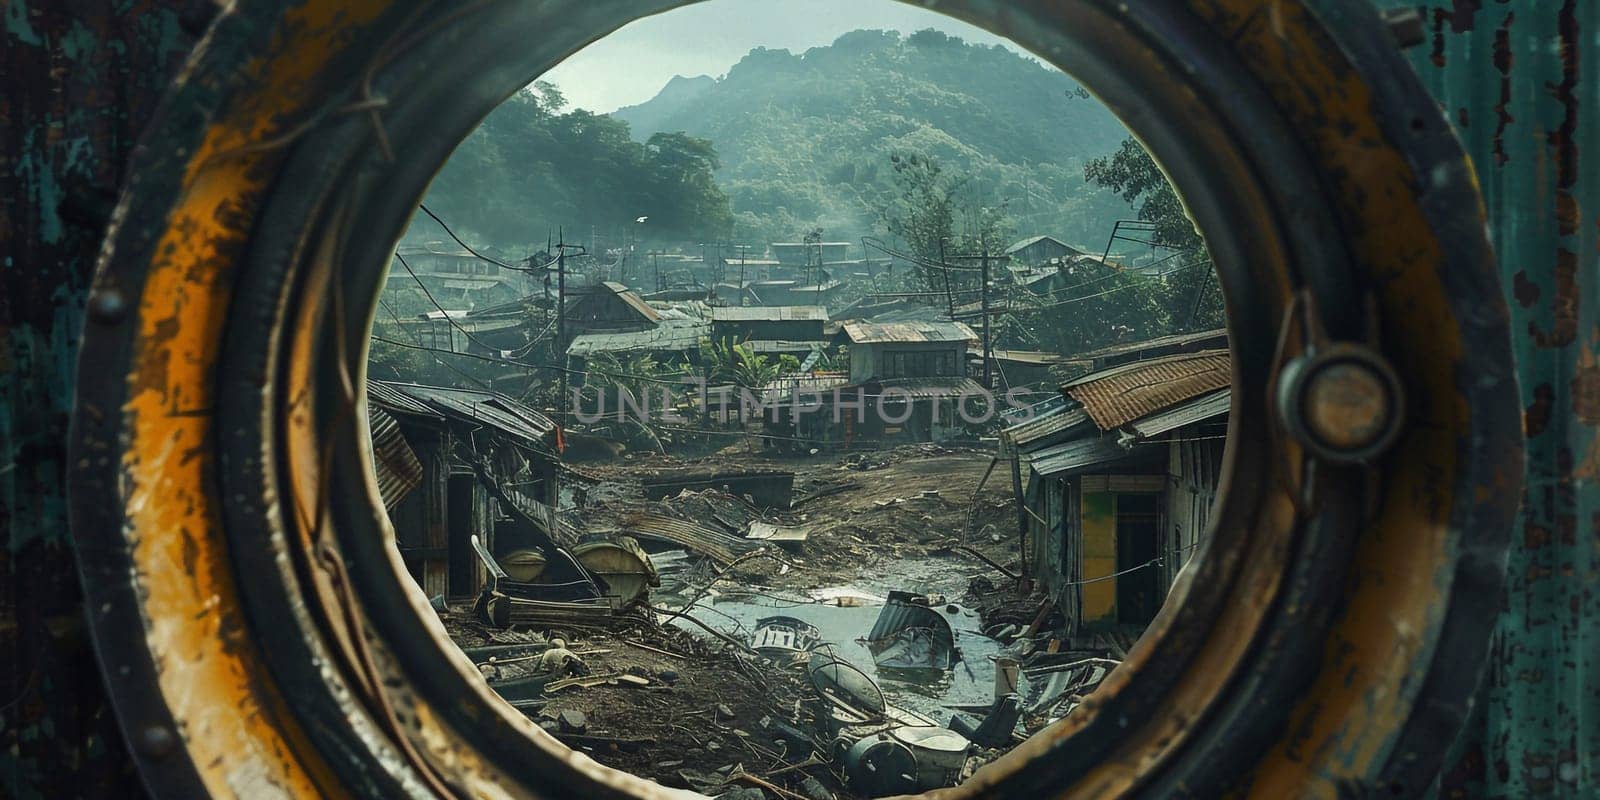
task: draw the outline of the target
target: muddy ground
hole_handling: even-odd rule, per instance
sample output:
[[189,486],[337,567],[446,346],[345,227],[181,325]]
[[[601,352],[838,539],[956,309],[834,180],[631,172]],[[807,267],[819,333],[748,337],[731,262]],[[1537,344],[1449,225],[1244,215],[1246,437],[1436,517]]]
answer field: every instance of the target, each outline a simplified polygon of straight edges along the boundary
[[[810,588],[849,583],[862,576],[880,574],[897,560],[925,556],[949,557],[952,571],[990,575],[1002,583],[1001,575],[974,557],[952,549],[963,544],[1015,571],[1019,557],[1016,510],[1008,465],[1000,463],[984,481],[994,450],[915,444],[887,450],[793,458],[774,456],[742,443],[708,457],[692,459],[638,453],[622,463],[584,467],[583,473],[601,480],[585,487],[588,502],[573,520],[587,531],[624,530],[624,518],[637,511],[663,513],[719,530],[757,520],[807,528],[808,540],[783,562],[764,558],[739,565],[733,574],[741,579],[775,587]],[[795,471],[794,507],[784,510],[759,508],[718,490],[694,492],[660,501],[642,500],[641,478],[687,468],[700,469],[778,469]]]
[[[746,560],[726,572],[690,553],[689,566],[669,574],[651,602],[659,606],[721,588],[733,591],[768,590],[790,596],[890,573],[899,559],[946,562],[963,586],[973,576],[1003,587],[1009,582],[983,561],[953,548],[965,544],[1014,571],[1018,564],[1016,512],[1007,464],[998,465],[979,491],[994,451],[921,445],[876,452],[779,458],[741,444],[707,457],[686,459],[644,454],[603,465],[586,465],[567,482],[578,490],[579,506],[567,512],[567,521],[585,533],[624,532],[626,516],[645,510],[732,532],[754,520],[805,527],[809,536],[801,546]],[[853,797],[827,765],[791,768],[810,756],[810,742],[795,742],[794,732],[812,730],[808,700],[814,695],[800,665],[779,666],[755,658],[735,645],[659,615],[620,630],[496,631],[478,624],[464,608],[445,614],[453,639],[464,648],[521,642],[536,646],[559,633],[583,659],[594,680],[545,693],[541,703],[524,711],[563,741],[600,762],[667,785],[718,794],[736,787],[768,797]],[[688,492],[660,501],[643,500],[641,477],[684,468],[794,470],[796,507],[787,509],[762,508],[718,490]],[[528,659],[484,669],[501,680],[525,674],[537,661]],[[561,711],[581,711],[584,732],[562,729]]]

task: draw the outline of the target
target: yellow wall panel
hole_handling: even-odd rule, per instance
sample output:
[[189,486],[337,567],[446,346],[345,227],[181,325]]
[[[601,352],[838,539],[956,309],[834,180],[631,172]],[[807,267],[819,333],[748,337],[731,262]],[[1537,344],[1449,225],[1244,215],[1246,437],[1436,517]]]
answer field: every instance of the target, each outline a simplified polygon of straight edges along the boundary
[[[1087,581],[1111,575],[1116,571],[1116,494],[1109,492],[1086,492],[1082,494],[1081,511],[1081,567],[1080,580]],[[1116,579],[1082,584],[1082,621],[1086,623],[1115,619],[1116,605]]]

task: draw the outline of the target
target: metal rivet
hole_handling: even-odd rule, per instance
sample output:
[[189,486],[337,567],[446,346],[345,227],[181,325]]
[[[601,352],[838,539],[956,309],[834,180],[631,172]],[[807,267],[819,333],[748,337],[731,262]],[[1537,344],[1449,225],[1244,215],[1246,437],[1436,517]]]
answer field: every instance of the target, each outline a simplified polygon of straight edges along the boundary
[[1391,405],[1383,378],[1366,364],[1353,362],[1337,362],[1325,366],[1308,378],[1304,392],[1303,411],[1306,428],[1322,442],[1340,450],[1353,451],[1367,449],[1380,438],[1389,426]]
[[161,725],[154,725],[143,728],[135,737],[135,747],[140,754],[146,757],[156,759],[162,759],[170,755],[176,748],[178,743],[175,733],[168,727]]
[[94,291],[89,300],[89,312],[93,319],[100,323],[109,324],[120,322],[126,315],[128,308],[127,300],[119,289],[109,287]]
[[1278,413],[1284,428],[1316,457],[1335,463],[1365,463],[1383,453],[1397,439],[1403,419],[1404,393],[1397,374],[1383,357],[1364,345],[1344,341],[1300,356],[1285,366],[1277,390]]

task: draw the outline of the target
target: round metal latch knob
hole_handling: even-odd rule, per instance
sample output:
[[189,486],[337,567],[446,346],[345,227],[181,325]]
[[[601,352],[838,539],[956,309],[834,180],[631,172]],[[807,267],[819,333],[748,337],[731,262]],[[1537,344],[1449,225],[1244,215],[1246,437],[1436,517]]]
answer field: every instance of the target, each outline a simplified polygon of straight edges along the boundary
[[1404,394],[1397,375],[1384,358],[1362,344],[1340,343],[1295,358],[1282,370],[1277,393],[1278,412],[1285,429],[1318,458],[1337,463],[1364,463],[1382,454],[1397,439],[1404,414]]

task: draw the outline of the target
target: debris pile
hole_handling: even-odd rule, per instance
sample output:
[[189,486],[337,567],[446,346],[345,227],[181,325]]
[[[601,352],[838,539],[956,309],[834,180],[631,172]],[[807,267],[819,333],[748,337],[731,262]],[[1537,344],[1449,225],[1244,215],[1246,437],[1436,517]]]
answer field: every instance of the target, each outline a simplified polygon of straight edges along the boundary
[[[988,456],[940,447],[919,446],[812,462],[795,474],[788,506],[712,483],[672,487],[641,465],[585,467],[582,503],[540,520],[561,544],[503,554],[499,560],[475,543],[490,580],[470,613],[445,606],[439,610],[447,629],[495,692],[557,739],[603,763],[667,785],[722,797],[853,798],[922,791],[954,785],[1041,727],[1069,713],[1118,663],[1103,653],[1082,653],[1048,641],[1049,610],[997,588],[1019,556],[1014,539],[993,533],[1016,523],[1002,490],[969,496],[947,487],[977,485]],[[957,713],[945,720],[895,705],[866,667],[886,682],[920,672],[932,686],[966,665],[950,622],[962,613],[942,596],[903,591],[874,592],[837,588],[910,557],[966,572],[974,603],[987,611],[980,633],[1010,644],[997,657],[993,702],[946,707]],[[871,655],[856,665],[842,655],[850,641],[829,642],[817,626],[795,615],[753,616],[753,629],[720,630],[706,622],[717,598],[763,596],[838,607],[883,606],[869,629],[849,635]],[[661,457],[662,469],[676,476],[727,473],[717,462],[692,465]],[[747,465],[749,476],[771,472]]]

